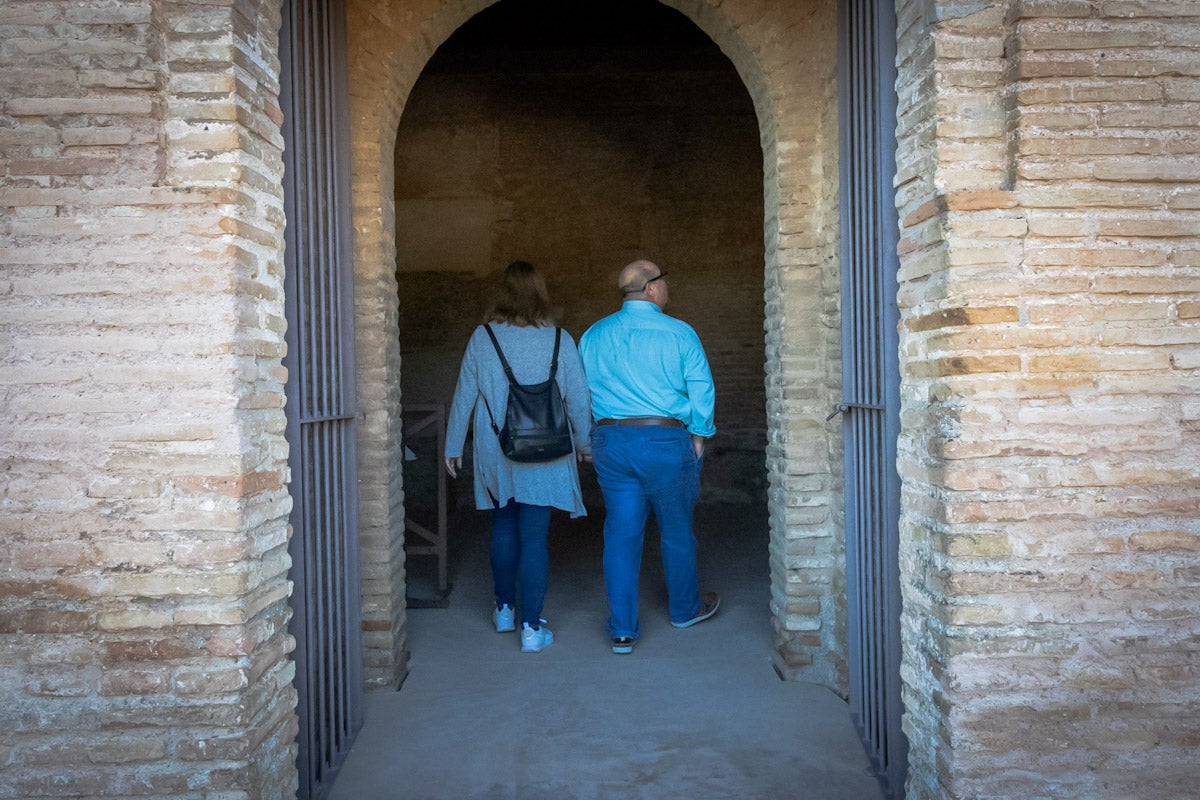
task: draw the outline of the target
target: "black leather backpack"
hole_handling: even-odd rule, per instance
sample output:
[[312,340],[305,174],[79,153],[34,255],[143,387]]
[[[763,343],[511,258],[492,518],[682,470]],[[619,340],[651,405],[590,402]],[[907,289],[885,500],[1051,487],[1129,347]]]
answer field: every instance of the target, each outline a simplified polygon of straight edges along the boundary
[[485,397],[481,394],[493,429],[499,440],[502,453],[513,462],[534,463],[551,461],[571,453],[573,449],[570,427],[564,403],[556,381],[558,358],[562,329],[556,328],[554,348],[548,380],[537,384],[522,385],[517,382],[490,325],[484,325],[500,359],[509,385],[504,428],[499,428]]

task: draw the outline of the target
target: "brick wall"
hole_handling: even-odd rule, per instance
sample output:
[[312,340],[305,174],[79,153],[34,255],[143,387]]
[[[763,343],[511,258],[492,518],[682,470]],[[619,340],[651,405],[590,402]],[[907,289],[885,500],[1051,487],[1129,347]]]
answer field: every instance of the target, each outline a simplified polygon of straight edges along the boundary
[[0,7],[0,237],[0,361],[0,531],[0,660],[2,797],[200,797],[285,797],[294,793],[295,718],[288,620],[286,446],[283,437],[281,205],[276,2],[246,2],[229,6],[145,3],[9,2]]
[[1200,726],[1196,693],[1199,521],[1196,416],[1200,218],[1197,214],[1200,9],[1189,3],[1048,0],[1044,2],[901,2],[899,207],[902,221],[903,539],[906,729],[912,743],[910,797],[1181,797],[1194,795]]
[[[836,6],[822,0],[771,4],[742,0],[715,5],[698,0],[666,2],[696,23],[728,56],[752,97],[763,147],[768,505],[771,519],[771,608],[780,673],[845,689],[844,548],[840,530],[840,429],[822,421],[840,392],[837,304]],[[488,2],[483,1],[395,0],[386,3],[359,1],[349,3],[354,174],[360,406],[367,420],[361,439],[364,559],[373,559],[364,584],[366,624],[379,625],[379,640],[368,658],[395,664],[403,645],[402,503],[398,427],[400,363],[396,321],[394,172],[392,161],[400,117],[416,79],[438,45]],[[381,668],[377,684],[387,684],[390,668]]]
[[[905,0],[899,4],[901,288],[904,669],[913,797],[1187,796],[1195,787],[1200,524],[1197,520],[1200,268],[1198,8],[1153,0]],[[287,654],[286,445],[283,439],[280,156],[275,5],[11,2],[0,8],[0,198],[2,347],[0,681],[5,697],[0,796],[286,797],[294,791],[294,697]],[[821,420],[838,393],[834,3],[674,0],[728,55],[753,98],[763,152],[767,403],[772,605],[780,672],[842,688],[845,682],[839,431]],[[387,687],[404,676],[404,623],[392,158],[400,112],[432,49],[486,2],[351,2],[357,303],[362,411],[364,617],[368,682]]]
[[351,146],[355,272],[356,371],[359,414],[360,551],[363,604],[364,681],[369,688],[396,688],[407,672],[403,511],[400,372],[394,230],[393,162],[396,128],[406,97],[433,48],[425,36],[445,36],[487,2],[473,2],[468,11],[458,6],[437,31],[430,31],[441,4],[391,4],[360,0],[350,0],[346,3],[351,123]]

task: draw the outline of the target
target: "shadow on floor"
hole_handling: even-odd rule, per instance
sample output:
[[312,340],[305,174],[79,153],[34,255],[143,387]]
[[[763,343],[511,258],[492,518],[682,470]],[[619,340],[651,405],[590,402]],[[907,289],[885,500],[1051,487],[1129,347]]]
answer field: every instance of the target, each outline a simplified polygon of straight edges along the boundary
[[[540,654],[521,654],[515,634],[497,634],[492,627],[486,514],[466,511],[452,517],[450,570],[453,587],[447,607],[408,610],[410,673],[400,692],[367,695],[365,725],[333,789],[331,800],[394,798],[402,800],[571,800],[625,798],[876,800],[883,797],[851,724],[847,704],[823,687],[781,681],[770,665],[771,650],[766,515],[762,506],[700,507],[697,512],[701,587],[722,593],[722,610],[714,619],[684,631],[670,627],[655,532],[648,531],[640,598],[643,635],[632,656],[613,656],[604,626],[607,614],[600,568],[602,511],[575,521],[556,511],[551,530],[551,573],[545,613],[556,642]],[[421,566],[413,559],[414,590]]]

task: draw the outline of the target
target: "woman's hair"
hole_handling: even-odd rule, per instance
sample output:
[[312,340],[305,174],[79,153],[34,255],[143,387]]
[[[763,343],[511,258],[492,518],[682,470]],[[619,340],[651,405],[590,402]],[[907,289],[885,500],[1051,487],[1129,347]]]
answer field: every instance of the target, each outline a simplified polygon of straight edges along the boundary
[[543,278],[528,261],[514,261],[505,269],[499,289],[498,298],[492,305],[485,316],[485,322],[501,322],[523,327],[531,325],[536,327],[553,324],[554,313]]

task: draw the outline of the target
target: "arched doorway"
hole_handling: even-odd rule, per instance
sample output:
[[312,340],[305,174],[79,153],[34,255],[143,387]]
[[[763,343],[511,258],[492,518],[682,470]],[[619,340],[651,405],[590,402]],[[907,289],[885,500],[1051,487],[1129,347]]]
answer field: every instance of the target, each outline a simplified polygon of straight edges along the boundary
[[[717,385],[719,432],[707,455],[701,503],[749,505],[746,516],[765,521],[766,477],[764,454],[767,433],[763,365],[762,155],[753,105],[734,68],[711,40],[683,15],[662,5],[628,1],[585,4],[499,3],[473,17],[438,49],[412,90],[397,135],[395,173],[397,271],[403,407],[421,409],[449,403],[463,346],[480,317],[493,274],[518,257],[538,264],[564,314],[562,324],[576,339],[590,323],[618,307],[613,278],[620,266],[637,257],[651,257],[674,275],[671,313],[692,323],[705,343]],[[436,452],[405,462],[406,514],[429,520],[436,487],[428,468],[438,463]],[[475,521],[459,512],[473,508],[469,470],[452,490],[451,529]],[[430,594],[432,559],[414,558],[409,547],[408,595]],[[601,510],[595,483],[585,468],[584,490],[595,515]],[[433,438],[405,441],[410,450],[428,448]],[[729,538],[749,534],[749,527],[727,531]]]
[[[840,361],[837,315],[836,3],[814,0],[764,10],[759,4],[734,0],[715,8],[708,3],[679,0],[662,4],[680,10],[713,40],[735,67],[754,104],[763,159],[762,170],[768,502],[770,521],[770,602],[776,667],[785,677],[811,680],[844,691],[846,677],[843,548],[840,527],[840,435],[823,418],[838,397]],[[436,0],[394,0],[390,3],[353,2],[349,6],[355,206],[357,345],[360,409],[361,542],[364,562],[364,636],[367,682],[377,686],[395,685],[404,674],[403,560],[397,555],[403,527],[399,422],[401,367],[396,303],[394,178],[395,134],[414,85],[438,45],[489,3]]]

